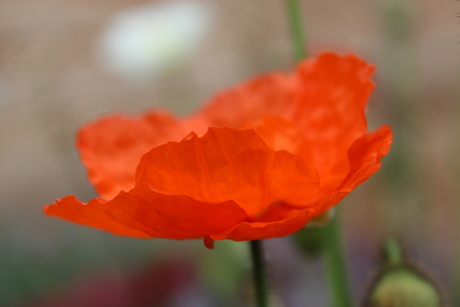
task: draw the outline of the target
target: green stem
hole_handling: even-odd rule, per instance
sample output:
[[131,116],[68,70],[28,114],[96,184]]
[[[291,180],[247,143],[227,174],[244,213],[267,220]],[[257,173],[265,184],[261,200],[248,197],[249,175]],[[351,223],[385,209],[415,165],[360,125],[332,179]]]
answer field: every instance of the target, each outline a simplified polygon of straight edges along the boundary
[[304,35],[303,34],[302,18],[299,4],[297,0],[286,0],[286,4],[288,13],[288,20],[290,28],[293,44],[294,49],[294,53],[296,61],[300,61],[307,57],[307,53]]
[[342,239],[340,233],[339,217],[337,207],[336,210],[336,215],[323,230],[324,235],[323,240],[326,254],[327,274],[329,285],[330,296],[332,297],[332,306],[337,307],[348,307],[352,306],[352,298],[349,289],[345,256]]
[[[336,210],[336,215],[325,228],[323,231],[323,240],[327,261],[327,272],[329,285],[334,307],[348,307],[352,306],[352,302],[351,295],[349,290],[345,257],[343,248],[343,244],[340,235],[340,228],[338,222],[338,210]],[[303,33],[302,17],[298,0],[286,0],[289,21],[295,57],[296,61],[300,61],[307,56],[305,37]]]
[[257,240],[255,241],[250,241],[251,253],[253,265],[254,280],[255,284],[257,301],[257,307],[268,307],[267,286],[265,276],[265,268],[263,256],[263,252],[262,241]]
[[391,238],[388,238],[384,244],[385,260],[388,264],[397,265],[402,263],[402,255],[401,250],[398,244],[395,239]]

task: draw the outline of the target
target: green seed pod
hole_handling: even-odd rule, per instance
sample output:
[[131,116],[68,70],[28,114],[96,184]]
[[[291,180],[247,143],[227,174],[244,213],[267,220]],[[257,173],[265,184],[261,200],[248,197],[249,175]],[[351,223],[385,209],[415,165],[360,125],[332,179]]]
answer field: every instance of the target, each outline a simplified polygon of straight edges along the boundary
[[383,270],[376,279],[365,304],[366,307],[439,307],[443,306],[443,300],[439,290],[435,284],[409,265],[401,265],[388,267]]
[[385,253],[384,262],[373,279],[367,292],[364,304],[365,307],[440,307],[445,306],[443,296],[441,290],[431,278],[424,272],[414,265],[404,261],[401,255],[399,247],[394,240],[388,240],[385,246]]

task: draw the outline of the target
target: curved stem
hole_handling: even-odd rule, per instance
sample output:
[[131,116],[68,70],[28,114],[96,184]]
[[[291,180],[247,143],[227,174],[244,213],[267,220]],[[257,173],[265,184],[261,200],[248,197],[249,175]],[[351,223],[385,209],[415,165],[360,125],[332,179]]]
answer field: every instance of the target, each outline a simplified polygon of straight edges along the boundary
[[302,19],[301,12],[298,0],[286,0],[286,4],[288,13],[288,20],[290,28],[293,44],[294,49],[294,53],[296,61],[300,61],[306,57],[307,57],[307,51],[305,45],[305,39],[303,33]]
[[332,306],[337,307],[348,307],[352,306],[352,298],[349,289],[346,262],[342,239],[340,233],[339,217],[338,210],[336,210],[336,214],[325,228],[323,231],[324,232],[324,236],[323,240],[326,254],[327,274],[329,285],[330,296],[332,297]]
[[255,241],[250,241],[251,253],[252,260],[253,264],[253,269],[255,286],[256,290],[257,304],[258,307],[268,307],[267,286],[265,276],[265,266],[263,256],[263,252],[262,241],[257,240]]

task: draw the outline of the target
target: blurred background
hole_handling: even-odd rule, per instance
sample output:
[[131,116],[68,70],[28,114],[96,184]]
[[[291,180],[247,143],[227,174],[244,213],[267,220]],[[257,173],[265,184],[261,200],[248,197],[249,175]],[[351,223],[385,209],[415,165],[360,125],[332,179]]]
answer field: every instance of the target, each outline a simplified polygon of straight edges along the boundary
[[[42,206],[72,193],[85,202],[96,195],[88,181],[74,146],[75,132],[86,122],[115,111],[137,114],[151,108],[166,108],[182,116],[190,113],[219,91],[250,77],[273,70],[291,70],[295,65],[284,1],[278,0],[251,1],[235,0],[131,1],[47,0],[1,0],[0,9],[0,306],[121,306],[238,306],[251,305],[250,266],[245,243],[217,242],[214,250],[206,250],[201,241],[138,240],[116,237],[103,232],[43,216]],[[459,306],[460,266],[459,210],[460,146],[460,107],[460,46],[459,1],[412,0],[346,1],[302,0],[301,5],[309,51],[313,55],[325,50],[356,54],[378,67],[373,81],[377,84],[369,102],[368,117],[371,131],[384,123],[392,124],[395,137],[392,152],[384,158],[382,170],[348,196],[339,206],[354,298],[358,303],[378,260],[379,249],[384,238],[391,235],[400,239],[409,258],[426,268],[445,288],[450,300]],[[302,256],[289,237],[266,241],[272,293],[279,306],[328,306],[322,258]]]

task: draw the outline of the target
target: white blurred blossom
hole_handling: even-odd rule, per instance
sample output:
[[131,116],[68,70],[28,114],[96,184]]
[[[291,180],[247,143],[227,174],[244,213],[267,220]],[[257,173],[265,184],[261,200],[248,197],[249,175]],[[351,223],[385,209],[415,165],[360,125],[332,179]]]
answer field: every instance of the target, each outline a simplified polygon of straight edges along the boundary
[[102,36],[98,50],[98,59],[108,69],[132,78],[142,78],[161,75],[175,70],[185,65],[199,48],[210,31],[213,18],[213,10],[209,3],[190,0],[175,1],[170,0],[137,7],[118,14],[112,18]]

